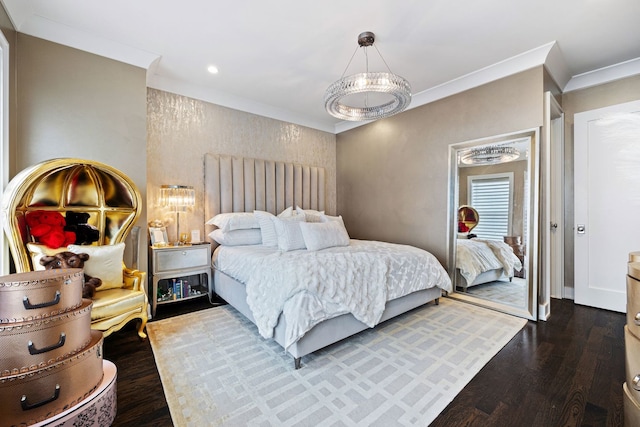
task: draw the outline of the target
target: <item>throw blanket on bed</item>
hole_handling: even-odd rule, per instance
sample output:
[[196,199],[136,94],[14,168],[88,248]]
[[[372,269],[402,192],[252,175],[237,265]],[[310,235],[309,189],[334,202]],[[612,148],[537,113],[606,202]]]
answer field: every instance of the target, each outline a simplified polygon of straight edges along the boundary
[[285,349],[294,343],[315,325],[324,320],[346,313],[352,313],[354,317],[371,327],[378,323],[385,308],[386,301],[406,295],[412,292],[437,286],[451,292],[451,281],[446,271],[432,254],[426,251],[410,246],[371,241],[352,240],[348,247],[335,247],[317,251],[302,250],[285,252],[247,247],[252,255],[242,255],[242,250],[237,247],[224,247],[215,262],[227,274],[246,284],[247,299],[260,333],[264,338],[270,338],[282,312],[286,319]]
[[461,274],[470,285],[477,276],[484,272],[495,269],[503,268],[506,276],[512,277],[514,270],[521,270],[522,264],[513,252],[512,248],[504,242],[474,238],[472,239],[458,239],[456,247],[456,267],[460,269]]

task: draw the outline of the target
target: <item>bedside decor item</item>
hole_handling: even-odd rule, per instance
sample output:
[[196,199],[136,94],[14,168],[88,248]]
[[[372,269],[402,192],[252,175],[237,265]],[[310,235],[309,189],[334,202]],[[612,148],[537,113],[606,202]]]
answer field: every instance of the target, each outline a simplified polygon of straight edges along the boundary
[[163,227],[149,227],[149,232],[151,245],[157,247],[162,247],[168,245],[168,239],[167,234],[166,227],[162,226]]
[[193,186],[175,185],[162,185],[161,188],[160,204],[165,207],[169,207],[176,215],[176,244],[178,245],[182,244],[180,237],[180,212],[186,212],[189,207],[193,207],[195,204],[195,192]]
[[[411,101],[411,87],[408,81],[402,77],[392,73],[379,51],[375,45],[375,34],[371,32],[363,32],[358,37],[358,47],[352,56],[341,78],[328,87],[324,96],[325,106],[328,113],[337,118],[352,121],[374,120],[394,115],[406,109]],[[364,48],[366,71],[344,77],[353,57],[359,47]],[[370,45],[374,47],[387,68],[388,72],[369,72],[367,49]]]

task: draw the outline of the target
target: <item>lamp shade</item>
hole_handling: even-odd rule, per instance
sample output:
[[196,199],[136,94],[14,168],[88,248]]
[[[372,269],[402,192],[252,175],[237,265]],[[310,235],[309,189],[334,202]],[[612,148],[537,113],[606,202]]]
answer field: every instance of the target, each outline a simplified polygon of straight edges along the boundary
[[195,191],[192,186],[174,185],[162,185],[160,189],[160,204],[164,207],[168,207],[175,211],[186,211],[187,208],[195,206]]

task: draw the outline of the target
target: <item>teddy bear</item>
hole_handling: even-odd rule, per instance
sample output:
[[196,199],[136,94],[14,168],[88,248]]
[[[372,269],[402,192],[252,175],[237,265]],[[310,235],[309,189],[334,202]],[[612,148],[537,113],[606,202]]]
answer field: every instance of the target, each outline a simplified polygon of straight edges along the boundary
[[37,242],[46,245],[47,247],[55,249],[61,247],[66,246],[75,242],[76,236],[74,232],[64,230],[65,223],[65,219],[61,212],[38,210],[27,213],[26,218],[26,222],[29,227],[30,234],[35,238]]
[[[89,260],[89,255],[85,253],[81,253],[77,254],[69,251],[64,251],[51,256],[43,256],[40,260],[40,264],[44,266],[47,270],[53,269],[72,268],[83,268],[85,261]],[[96,288],[102,284],[102,280],[100,278],[94,277],[84,274],[84,281],[82,294],[83,298],[93,298],[95,294]]]
[[90,214],[86,212],[80,212],[68,211],[66,214],[64,230],[76,233],[75,234],[75,244],[80,245],[86,245],[98,241],[100,236],[99,230],[95,227],[87,223],[90,217]]

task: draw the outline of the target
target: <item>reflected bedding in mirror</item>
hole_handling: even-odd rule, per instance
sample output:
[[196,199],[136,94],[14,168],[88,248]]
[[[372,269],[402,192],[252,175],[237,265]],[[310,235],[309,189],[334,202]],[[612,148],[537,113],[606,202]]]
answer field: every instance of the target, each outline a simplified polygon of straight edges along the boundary
[[[464,281],[455,284],[465,290],[469,287],[497,279],[493,277],[511,279],[514,275],[514,271],[520,271],[523,267],[521,262],[515,255],[511,247],[505,243],[501,242],[474,238],[475,239],[458,239],[456,250],[456,262],[458,270]],[[483,277],[482,274],[492,270],[497,270],[494,275],[487,275]]]

